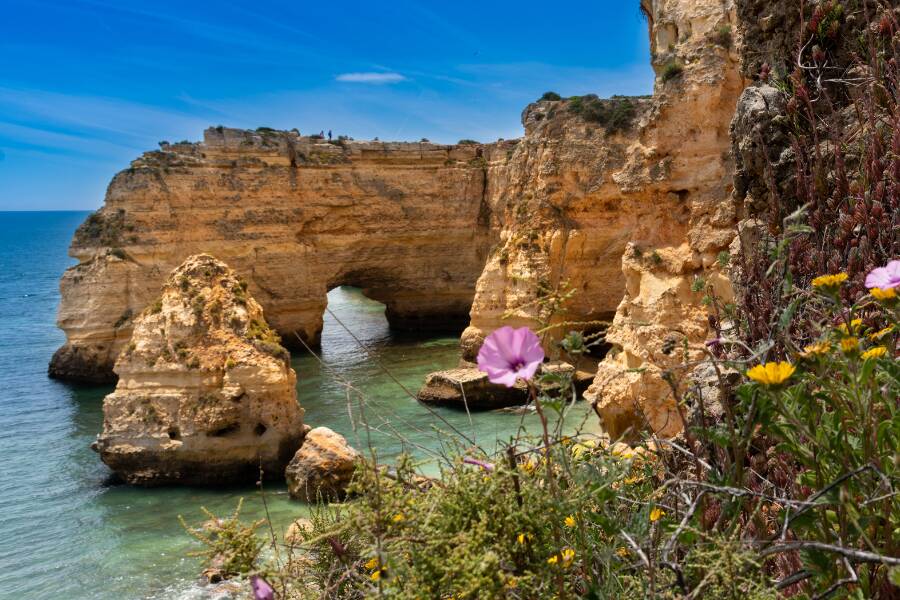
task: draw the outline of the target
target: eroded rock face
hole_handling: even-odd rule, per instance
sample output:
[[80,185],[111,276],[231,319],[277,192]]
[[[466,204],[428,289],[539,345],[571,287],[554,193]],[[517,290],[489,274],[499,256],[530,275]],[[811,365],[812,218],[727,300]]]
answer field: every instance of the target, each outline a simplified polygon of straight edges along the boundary
[[328,290],[345,284],[361,287],[368,296],[385,304],[390,325],[402,328],[465,327],[477,278],[493,236],[485,193],[485,152],[490,150],[477,145],[443,146],[428,143],[326,142],[290,132],[207,129],[202,144],[163,144],[159,151],[146,153],[111,181],[103,208],[81,225],[69,252],[80,262],[63,275],[58,323],[67,334],[67,343],[52,359],[50,375],[92,381],[113,380],[112,364],[130,337],[134,318],[155,296],[169,272],[193,254],[207,252],[226,262],[249,283],[249,291],[265,309],[267,319],[288,344],[296,344],[295,332],[310,344],[318,342]]
[[207,254],[188,257],[166,280],[160,296],[135,318],[131,340],[116,361],[115,371],[120,379],[115,391],[104,399],[104,427],[94,446],[103,460],[123,481],[138,485],[186,484],[217,485],[257,481],[260,467],[270,476],[280,477],[284,468],[302,442],[306,429],[296,397],[296,376],[289,364],[289,355],[265,321],[261,306],[247,293],[247,286],[229,267]]
[[[733,4],[720,0],[656,0],[642,3],[648,15],[657,81],[653,98],[631,99],[633,118],[617,120],[615,106],[589,111],[569,100],[533,104],[524,113],[526,134],[506,164],[490,164],[489,195],[493,212],[501,221],[500,245],[492,254],[476,288],[471,324],[461,340],[465,356],[473,357],[485,336],[502,324],[544,326],[567,322],[547,334],[549,352],[553,341],[570,329],[591,330],[601,320],[615,316],[606,338],[614,349],[600,365],[588,397],[595,402],[612,437],[647,425],[662,436],[675,435],[682,427],[672,393],[660,375],[699,354],[665,352],[669,346],[701,345],[710,327],[704,297],[713,290],[727,302],[733,296],[722,256],[734,238],[738,215],[732,197],[732,162],[729,127],[737,100],[745,84],[740,69]],[[547,300],[571,293],[559,314],[549,319],[552,306]]]
[[317,502],[319,498],[336,500],[345,498],[347,488],[351,481],[360,457],[359,453],[349,445],[344,437],[325,427],[318,427],[308,432],[301,448],[296,453],[285,470],[289,493],[292,498],[310,502]]

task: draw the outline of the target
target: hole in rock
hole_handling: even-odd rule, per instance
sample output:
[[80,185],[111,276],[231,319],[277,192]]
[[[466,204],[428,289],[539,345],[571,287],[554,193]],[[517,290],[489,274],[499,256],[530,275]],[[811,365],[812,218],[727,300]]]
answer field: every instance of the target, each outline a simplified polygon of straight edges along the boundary
[[229,425],[221,427],[210,432],[208,434],[209,437],[224,437],[236,433],[240,430],[240,423],[234,423]]
[[180,440],[181,438],[179,429],[172,427],[174,428],[170,428],[167,432],[168,437],[172,440]]
[[267,430],[267,428],[264,424],[260,423],[259,424],[258,423],[254,429],[254,431],[255,435],[260,437],[264,435]]
[[345,352],[356,355],[362,353],[356,340],[367,347],[384,345],[391,341],[391,329],[386,316],[386,305],[368,297],[362,288],[350,286],[340,286],[331,290],[327,296],[327,309],[323,317],[322,348],[324,353]]

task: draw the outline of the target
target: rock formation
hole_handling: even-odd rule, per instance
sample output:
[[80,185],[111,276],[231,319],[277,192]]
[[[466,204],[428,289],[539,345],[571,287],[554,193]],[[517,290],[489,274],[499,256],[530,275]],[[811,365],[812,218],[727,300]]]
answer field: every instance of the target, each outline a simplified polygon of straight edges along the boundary
[[289,355],[267,324],[261,306],[247,293],[247,286],[225,264],[208,255],[191,256],[167,278],[160,297],[134,318],[132,339],[116,361],[115,371],[120,379],[115,391],[104,399],[104,428],[94,445],[103,460],[122,480],[135,485],[248,483],[259,479],[259,468],[278,478],[303,440],[306,429],[296,397],[296,375],[288,363]]
[[111,181],[103,208],[89,218],[77,232],[69,251],[80,263],[66,272],[61,283],[62,299],[58,321],[68,340],[52,359],[50,374],[61,378],[92,381],[113,380],[112,364],[130,337],[134,316],[153,300],[167,274],[193,253],[207,252],[226,262],[249,283],[249,291],[264,307],[267,319],[289,345],[295,342],[294,331],[314,345],[319,338],[328,290],[345,284],[363,288],[368,296],[385,304],[391,326],[417,328],[458,323],[462,330],[492,236],[485,196],[484,149],[476,145],[444,146],[426,143],[331,142],[263,128],[253,132],[218,127],[206,130],[202,144],[162,144],[159,151],[145,153]]
[[356,450],[349,446],[345,438],[327,427],[317,427],[307,434],[303,444],[292,459],[285,470],[289,493],[292,498],[310,502],[317,502],[320,497],[326,499],[342,499],[346,494],[346,490],[352,479],[360,456]]
[[[724,269],[737,218],[732,197],[729,124],[744,84],[732,34],[735,18],[729,2],[718,0],[656,0],[642,3],[648,17],[657,81],[654,97],[601,101],[588,97],[558,101],[542,101],[528,107],[523,116],[526,133],[506,164],[491,163],[488,191],[492,211],[501,221],[500,245],[494,250],[476,287],[471,324],[462,337],[464,355],[474,356],[484,336],[503,323],[525,324],[546,329],[549,341],[571,329],[596,329],[600,320],[615,316],[606,338],[613,347],[588,394],[597,406],[612,437],[647,424],[660,435],[673,435],[683,427],[662,373],[684,361],[684,354],[666,350],[703,342],[709,328],[704,297],[712,290],[727,301],[733,293]],[[564,311],[551,318],[561,299]]]
[[[531,400],[527,386],[521,381],[511,388],[490,383],[487,376],[476,367],[460,367],[460,368],[437,372],[429,375],[417,395],[419,401],[430,405],[445,406],[463,410],[479,411],[527,405]],[[577,396],[581,397],[593,379],[593,374],[577,370],[571,365],[563,363],[543,364],[543,371],[571,374]],[[549,393],[556,396],[559,391],[559,384],[544,389]]]
[[[140,158],[111,182],[104,208],[79,230],[71,250],[81,263],[65,274],[59,321],[69,340],[54,358],[50,373],[67,378],[102,379],[129,335],[132,315],[151,298],[164,273],[190,253],[208,250],[228,261],[249,283],[277,331],[290,340],[294,330],[309,342],[318,339],[327,290],[347,283],[365,288],[367,295],[386,304],[389,321],[397,326],[453,320],[471,311],[461,342],[464,358],[473,359],[485,335],[503,324],[540,328],[551,356],[555,340],[571,329],[604,332],[612,350],[600,364],[588,396],[595,404],[613,438],[645,425],[662,435],[673,435],[683,427],[664,373],[673,370],[680,378],[710,332],[708,297],[733,298],[727,263],[742,205],[734,199],[732,177],[737,155],[739,198],[755,185],[759,155],[751,136],[771,131],[768,124],[732,144],[729,127],[747,78],[791,43],[769,33],[792,18],[789,3],[740,0],[640,0],[648,21],[656,82],[653,97],[599,99],[593,96],[539,101],[524,109],[524,139],[481,146],[347,142],[331,144],[289,132],[207,129],[203,143],[167,145]],[[750,129],[768,109],[765,90],[756,90],[738,116]]]

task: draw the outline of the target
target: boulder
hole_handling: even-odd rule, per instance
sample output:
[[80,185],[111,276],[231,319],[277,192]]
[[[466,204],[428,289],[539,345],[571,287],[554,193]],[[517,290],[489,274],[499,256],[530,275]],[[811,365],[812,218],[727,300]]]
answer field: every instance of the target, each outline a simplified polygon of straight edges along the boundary
[[284,468],[302,442],[306,429],[296,395],[296,375],[290,366],[288,354],[266,322],[260,305],[246,293],[247,287],[228,266],[209,255],[191,256],[169,276],[158,299],[135,318],[131,340],[117,359],[115,370],[120,379],[114,392],[105,398],[103,429],[93,446],[103,460],[124,482],[145,486],[169,484],[215,485],[255,482],[261,472],[280,479]]
[[312,430],[307,434],[302,446],[296,453],[285,470],[289,493],[292,498],[309,502],[317,502],[319,498],[326,500],[342,500],[346,495],[347,488],[353,477],[360,454],[348,444],[343,436],[325,427],[319,427]]

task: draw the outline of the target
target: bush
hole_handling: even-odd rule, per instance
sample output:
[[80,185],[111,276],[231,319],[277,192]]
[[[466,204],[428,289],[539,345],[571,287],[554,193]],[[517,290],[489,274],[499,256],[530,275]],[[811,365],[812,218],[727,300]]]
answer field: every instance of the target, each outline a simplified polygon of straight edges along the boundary
[[606,100],[601,100],[595,95],[587,95],[585,96],[576,96],[569,99],[568,110],[589,122],[597,123],[605,127],[610,134],[630,129],[637,113],[637,108],[632,99],[625,97],[616,97]]
[[552,91],[548,91],[543,94],[539,99],[539,101],[561,101],[562,97],[557,93]]
[[684,67],[682,63],[672,58],[664,67],[661,74],[662,83],[667,83],[681,77],[684,71]]
[[456,144],[459,145],[480,145],[480,142],[477,141],[472,139],[462,139]]
[[731,48],[733,43],[733,35],[731,26],[726,24],[718,27],[711,37],[711,41],[715,44],[725,48]]

